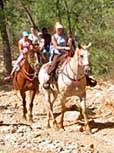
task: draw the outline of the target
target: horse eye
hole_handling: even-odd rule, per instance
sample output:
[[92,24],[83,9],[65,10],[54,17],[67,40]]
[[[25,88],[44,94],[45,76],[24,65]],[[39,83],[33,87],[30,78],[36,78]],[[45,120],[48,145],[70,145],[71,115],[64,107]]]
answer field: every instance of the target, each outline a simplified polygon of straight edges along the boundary
[[80,55],[81,58],[83,58],[83,55]]

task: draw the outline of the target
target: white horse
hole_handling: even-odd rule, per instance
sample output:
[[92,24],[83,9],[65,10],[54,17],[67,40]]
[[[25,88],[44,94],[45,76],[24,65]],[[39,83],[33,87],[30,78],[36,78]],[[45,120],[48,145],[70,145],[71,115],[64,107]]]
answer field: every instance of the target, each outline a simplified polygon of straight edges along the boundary
[[[88,131],[90,131],[90,129],[88,121],[86,105],[86,78],[85,71],[87,71],[90,69],[89,64],[89,54],[87,50],[91,45],[90,43],[88,46],[82,46],[80,49],[79,47],[77,48],[73,57],[66,60],[63,64],[59,70],[58,79],[56,83],[55,84],[57,88],[56,89],[58,90],[54,90],[52,85],[49,89],[45,89],[43,88],[46,100],[46,101],[49,105],[49,111],[47,115],[47,127],[50,127],[50,118],[51,116],[53,120],[53,124],[60,128],[63,128],[64,130],[64,124],[63,126],[65,108],[66,98],[69,97],[74,96],[78,96],[80,99],[80,104],[81,112],[79,112],[83,115],[84,119],[85,130]],[[58,97],[61,103],[62,108],[61,111],[60,121],[58,124],[53,114],[53,104],[57,97]],[[43,86],[43,85],[49,78],[48,74],[47,73],[47,69],[49,65],[48,63],[41,67],[39,74],[39,81],[42,88]],[[54,99],[52,101],[51,95],[55,96],[54,97]]]

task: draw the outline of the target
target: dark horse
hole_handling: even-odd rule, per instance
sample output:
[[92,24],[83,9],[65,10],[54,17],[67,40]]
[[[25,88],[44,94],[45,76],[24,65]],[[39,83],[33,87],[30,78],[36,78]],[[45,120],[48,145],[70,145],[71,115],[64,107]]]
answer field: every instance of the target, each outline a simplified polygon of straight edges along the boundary
[[[27,113],[28,115],[28,120],[32,122],[33,120],[32,111],[33,105],[33,101],[36,93],[39,87],[38,84],[39,84],[38,82],[37,75],[40,68],[41,67],[40,62],[40,54],[36,53],[38,52],[33,51],[29,51],[25,57],[25,59],[21,62],[20,66],[20,70],[19,71],[15,71],[13,77],[13,81],[14,89],[19,90],[20,92],[21,98],[22,96],[23,108],[23,118],[26,119],[27,119]],[[30,93],[30,102],[28,110],[27,111],[26,102],[26,91],[29,91]]]

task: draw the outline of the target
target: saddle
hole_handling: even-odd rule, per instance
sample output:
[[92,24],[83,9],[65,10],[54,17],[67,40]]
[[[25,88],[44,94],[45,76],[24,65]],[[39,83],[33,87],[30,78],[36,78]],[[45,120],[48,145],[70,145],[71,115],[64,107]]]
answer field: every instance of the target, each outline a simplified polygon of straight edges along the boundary
[[[66,56],[62,56],[62,57],[58,64],[57,65],[56,69],[53,71],[50,77],[51,80],[57,81],[59,73],[61,72],[61,67],[62,67],[64,63],[67,63],[64,61],[67,61]],[[48,70],[49,68],[49,67],[52,65],[49,65]]]

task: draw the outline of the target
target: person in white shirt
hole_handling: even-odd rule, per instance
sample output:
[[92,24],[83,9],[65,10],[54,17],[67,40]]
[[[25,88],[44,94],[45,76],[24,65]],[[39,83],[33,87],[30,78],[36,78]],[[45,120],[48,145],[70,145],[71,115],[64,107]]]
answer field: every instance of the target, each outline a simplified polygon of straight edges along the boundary
[[33,45],[35,44],[35,45],[39,43],[39,38],[37,34],[37,31],[35,27],[31,27],[30,32],[28,39],[30,39],[31,40]]
[[42,32],[38,32],[38,39],[39,47],[40,51],[43,51],[45,43],[45,40],[44,40]]

